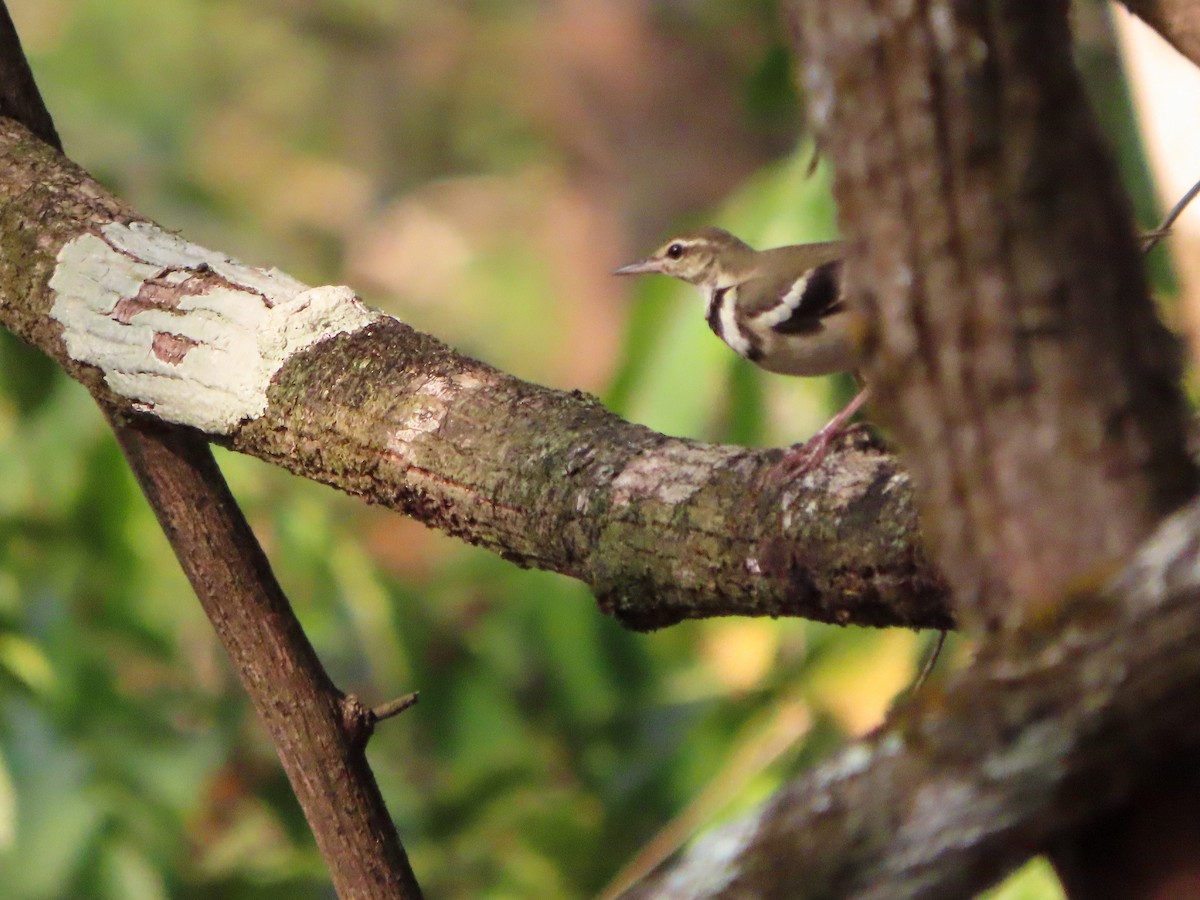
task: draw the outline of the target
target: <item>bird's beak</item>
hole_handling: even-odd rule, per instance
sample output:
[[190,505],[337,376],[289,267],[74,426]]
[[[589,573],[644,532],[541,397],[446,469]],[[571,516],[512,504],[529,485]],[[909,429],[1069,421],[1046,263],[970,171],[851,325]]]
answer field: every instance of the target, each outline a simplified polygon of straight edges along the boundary
[[614,270],[613,275],[630,275],[654,273],[662,273],[662,262],[653,258],[648,258],[643,260],[626,265]]

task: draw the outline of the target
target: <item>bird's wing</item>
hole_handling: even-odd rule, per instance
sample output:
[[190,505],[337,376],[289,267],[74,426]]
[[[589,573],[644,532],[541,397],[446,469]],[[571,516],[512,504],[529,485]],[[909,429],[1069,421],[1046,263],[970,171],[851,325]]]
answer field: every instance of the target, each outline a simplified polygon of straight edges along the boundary
[[783,257],[781,265],[772,266],[776,272],[784,273],[751,280],[739,286],[739,311],[744,318],[783,334],[802,333],[820,328],[821,320],[843,310],[841,269],[844,247],[840,242],[824,244],[813,244],[779,248],[764,252]]

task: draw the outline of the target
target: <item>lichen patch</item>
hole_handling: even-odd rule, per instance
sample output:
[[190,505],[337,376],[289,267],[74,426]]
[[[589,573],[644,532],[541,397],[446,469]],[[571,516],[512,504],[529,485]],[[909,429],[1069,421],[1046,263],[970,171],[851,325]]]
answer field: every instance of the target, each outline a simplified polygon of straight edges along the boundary
[[261,415],[267,407],[267,390],[274,375],[293,355],[333,335],[357,330],[382,318],[344,286],[309,287],[277,270],[256,268],[188,242],[149,223],[109,224],[98,234],[87,233],[61,247],[50,286],[57,293],[50,314],[61,323],[68,355],[77,360],[100,368],[113,391],[167,421],[196,427],[208,433],[228,434],[243,420]]
[[387,443],[389,452],[405,463],[411,462],[413,444],[423,436],[437,431],[444,422],[447,412],[445,406],[421,405],[405,418],[403,422],[389,434]]
[[715,468],[726,463],[737,451],[710,445],[692,445],[679,441],[672,442],[645,450],[629,462],[613,481],[612,496],[615,505],[627,505],[636,498],[651,497],[670,506],[686,502],[704,485]]

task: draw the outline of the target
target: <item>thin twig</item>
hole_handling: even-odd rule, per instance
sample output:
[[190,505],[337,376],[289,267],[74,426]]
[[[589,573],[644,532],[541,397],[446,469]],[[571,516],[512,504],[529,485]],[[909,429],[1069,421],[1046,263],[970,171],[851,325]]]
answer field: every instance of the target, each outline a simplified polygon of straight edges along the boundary
[[1175,222],[1192,201],[1200,192],[1200,181],[1197,181],[1179,200],[1167,215],[1157,229],[1145,235],[1146,243],[1143,249],[1143,253],[1149,253],[1170,231]]
[[918,693],[933,670],[939,658],[948,634],[947,630],[940,630],[933,648],[922,667],[909,692],[909,697]]

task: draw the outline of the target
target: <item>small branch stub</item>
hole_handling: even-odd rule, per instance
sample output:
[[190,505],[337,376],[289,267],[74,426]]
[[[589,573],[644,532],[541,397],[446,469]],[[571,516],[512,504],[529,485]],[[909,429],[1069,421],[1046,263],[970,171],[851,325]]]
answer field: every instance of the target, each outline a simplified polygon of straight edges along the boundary
[[364,748],[372,735],[378,722],[398,715],[416,704],[419,699],[419,692],[412,692],[371,709],[367,708],[355,694],[346,695],[341,702],[343,727],[351,744],[359,749]]

